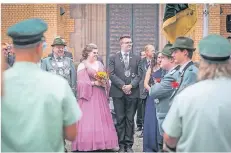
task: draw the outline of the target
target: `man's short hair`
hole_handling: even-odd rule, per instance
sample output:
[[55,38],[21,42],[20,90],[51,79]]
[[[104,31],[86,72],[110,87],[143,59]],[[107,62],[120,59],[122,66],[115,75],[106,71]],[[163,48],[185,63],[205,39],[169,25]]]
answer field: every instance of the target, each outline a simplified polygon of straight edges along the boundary
[[186,56],[190,59],[192,59],[193,55],[193,51],[189,49],[185,49],[180,48],[178,49],[182,52],[185,50],[188,52],[188,56]]
[[127,35],[124,35],[120,37],[119,40],[120,41],[125,38],[127,38],[131,39],[131,36]]

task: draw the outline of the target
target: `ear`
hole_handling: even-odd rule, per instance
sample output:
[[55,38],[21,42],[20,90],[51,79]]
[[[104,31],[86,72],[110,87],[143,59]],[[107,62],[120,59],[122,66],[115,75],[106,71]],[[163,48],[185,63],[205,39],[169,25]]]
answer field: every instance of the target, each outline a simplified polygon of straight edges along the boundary
[[184,55],[188,56],[188,52],[185,48],[183,52],[184,54]]
[[41,54],[42,50],[42,43],[39,43],[36,47],[36,52],[37,54]]

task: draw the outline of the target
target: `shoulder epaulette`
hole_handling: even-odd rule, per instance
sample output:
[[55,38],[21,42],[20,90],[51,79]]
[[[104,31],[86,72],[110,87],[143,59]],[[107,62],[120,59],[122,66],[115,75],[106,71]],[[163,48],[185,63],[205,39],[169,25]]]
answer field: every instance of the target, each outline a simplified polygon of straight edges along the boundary
[[192,65],[188,68],[189,71],[193,71],[193,66],[196,66],[194,64]]
[[180,65],[179,65],[173,69],[170,73],[172,75],[178,70],[180,69]]

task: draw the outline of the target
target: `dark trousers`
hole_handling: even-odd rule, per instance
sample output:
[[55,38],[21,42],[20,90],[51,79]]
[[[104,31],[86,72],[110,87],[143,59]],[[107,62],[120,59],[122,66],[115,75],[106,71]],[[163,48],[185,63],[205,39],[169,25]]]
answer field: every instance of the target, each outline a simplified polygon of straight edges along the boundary
[[124,96],[120,98],[113,98],[113,102],[115,113],[117,124],[116,122],[116,127],[119,143],[120,148],[123,147],[127,147],[131,148],[134,142],[134,117],[136,112],[137,106],[137,98],[130,98],[126,96]]
[[136,121],[137,127],[143,128],[144,120],[145,108],[146,102],[146,98],[144,99],[139,99],[139,102],[137,104],[137,120]]

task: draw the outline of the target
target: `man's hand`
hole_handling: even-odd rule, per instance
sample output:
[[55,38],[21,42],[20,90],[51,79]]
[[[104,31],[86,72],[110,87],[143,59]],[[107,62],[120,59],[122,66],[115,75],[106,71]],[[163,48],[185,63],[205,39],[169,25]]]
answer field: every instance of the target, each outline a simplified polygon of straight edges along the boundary
[[132,85],[125,85],[124,88],[125,91],[131,91]]
[[131,91],[132,85],[124,85],[122,88],[123,92],[126,94],[131,94]]

